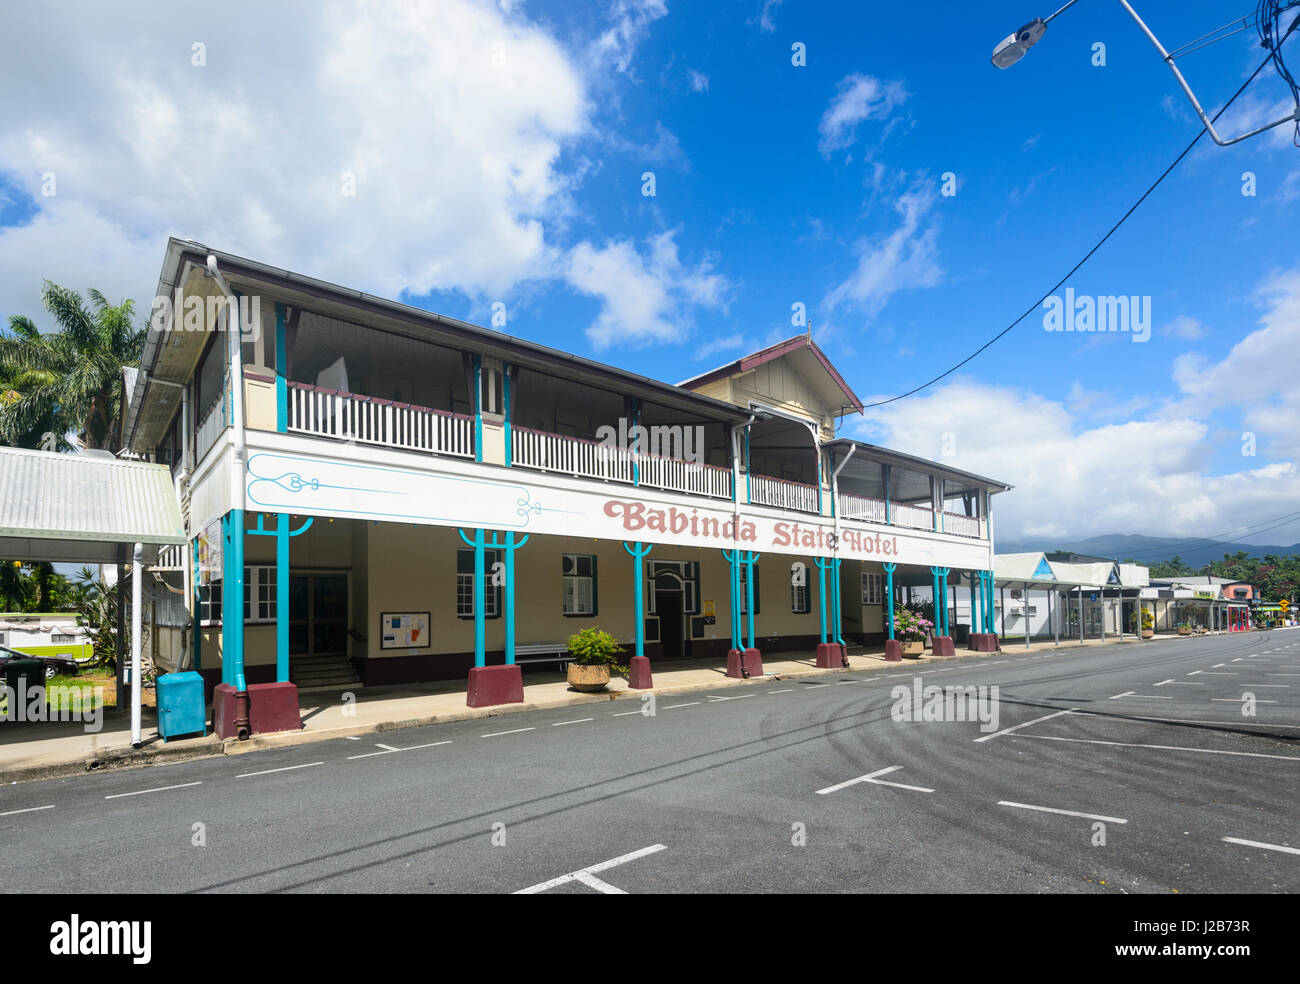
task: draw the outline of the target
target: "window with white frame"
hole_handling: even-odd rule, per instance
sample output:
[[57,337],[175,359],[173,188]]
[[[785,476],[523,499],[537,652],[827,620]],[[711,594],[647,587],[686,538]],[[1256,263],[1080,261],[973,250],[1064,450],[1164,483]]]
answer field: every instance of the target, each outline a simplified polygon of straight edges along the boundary
[[870,605],[883,605],[882,575],[878,573],[863,572],[861,576],[861,599],[863,604]]
[[[245,566],[244,571],[244,621],[249,624],[269,623],[276,621],[276,566]],[[222,612],[223,594],[222,582],[213,582],[198,589],[199,598],[200,620],[202,625],[218,625],[222,623]]]
[[56,632],[51,632],[51,645],[70,645],[76,643],[77,637],[75,634]]
[[597,558],[593,555],[563,554],[562,559],[562,613],[567,616],[593,616],[597,614],[596,573],[597,569]]
[[[475,614],[475,602],[476,594],[474,580],[474,549],[457,549],[457,616],[461,618],[472,618]],[[501,562],[499,550],[484,549],[484,569],[489,588],[486,592],[485,618],[499,618],[502,587],[494,583],[494,574]]]
[[800,584],[791,582],[791,610],[793,614],[809,614],[811,611],[808,584],[804,583]]

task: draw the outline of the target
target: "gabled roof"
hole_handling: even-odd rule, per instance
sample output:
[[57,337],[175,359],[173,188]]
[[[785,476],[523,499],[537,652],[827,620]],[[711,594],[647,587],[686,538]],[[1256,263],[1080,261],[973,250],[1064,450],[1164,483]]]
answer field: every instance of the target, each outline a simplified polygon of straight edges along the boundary
[[19,560],[111,563],[119,560],[119,547],[125,546],[129,560],[131,544],[139,542],[147,546],[146,560],[156,557],[158,545],[187,543],[172,476],[166,466],[79,454],[69,454],[0,447],[0,556]]
[[817,375],[828,383],[827,392],[836,392],[835,401],[840,401],[841,409],[837,416],[850,409],[863,413],[863,404],[825,354],[808,334],[801,334],[774,344],[695,377],[682,381],[678,385],[684,388],[694,390],[715,381],[750,371],[762,365],[784,357],[792,357],[796,362],[797,367],[803,369],[815,385]]

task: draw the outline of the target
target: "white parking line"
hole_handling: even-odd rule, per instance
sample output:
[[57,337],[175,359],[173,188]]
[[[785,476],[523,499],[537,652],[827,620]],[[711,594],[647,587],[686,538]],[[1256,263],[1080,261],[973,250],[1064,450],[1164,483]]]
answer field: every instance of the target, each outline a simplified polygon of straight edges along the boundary
[[1172,746],[1138,743],[1128,743],[1098,740],[1026,734],[1021,736],[1033,739],[1115,746],[1120,747],[1132,747],[1162,750],[1187,751],[1209,754],[1288,760],[1300,762],[1300,756],[1288,756],[1268,754],[1177,746]]
[[0,813],[0,817],[15,815],[46,810],[54,808],[53,803],[51,805],[21,809]]
[[578,723],[583,723],[593,721],[595,718],[588,718],[571,720],[569,721],[556,722],[551,725],[553,726],[561,726]]
[[662,708],[665,710],[698,705],[701,702],[697,701],[689,702],[674,705],[669,705]]
[[273,769],[250,773],[240,774],[234,778],[242,778],[258,776],[287,771],[322,765],[324,761],[309,763]]
[[710,701],[726,701],[744,698],[754,696],[754,693],[729,696],[721,696],[710,694],[705,695]]
[[[1210,698],[1211,702],[1222,702],[1241,703],[1245,702],[1246,698],[1242,697],[1243,698]],[[1254,703],[1261,704],[1275,704],[1279,701],[1271,700],[1264,700],[1256,699]]]
[[818,795],[826,795],[859,783],[876,784],[932,794],[935,790],[929,788],[909,785],[880,779],[877,777],[895,772],[901,769],[901,766],[892,766],[816,791]]
[[816,689],[824,687],[829,687],[830,684],[821,683],[823,684],[811,684],[805,685],[805,689]]
[[394,747],[386,744],[380,743],[375,743],[377,747],[390,752],[399,750]]
[[664,844],[656,844],[589,867],[554,878],[517,891],[513,894],[537,894],[576,880],[606,894],[627,894],[623,891],[595,877],[595,874],[666,849]]
[[998,805],[1029,810],[1051,813],[1120,824],[1127,824],[1126,819],[1093,814],[1048,807],[1026,804],[1008,801],[998,801]]
[[381,751],[361,754],[347,757],[351,760],[390,754],[397,752],[434,747],[452,743],[450,739],[442,741],[403,748],[388,748]]
[[793,688],[786,688],[788,689],[775,690],[766,692],[769,694],[779,694],[784,693],[793,692]]
[[1174,679],[1170,678],[1154,684],[1155,687],[1163,686],[1167,684],[1174,683],[1175,681]]
[[521,733],[536,730],[535,727],[528,727],[526,728],[516,729],[500,732],[484,734],[479,737],[486,738]]
[[190,787],[199,785],[203,781],[197,781],[193,782],[163,787],[158,787],[119,794],[106,795],[104,799],[110,799],[127,797],[131,796]]
[[1068,714],[1078,709],[1076,708],[1071,708],[1046,715],[1000,731],[974,739],[975,743],[985,742],[997,737],[1011,733],[1025,727],[1063,715]]
[[1276,845],[1244,839],[1229,837],[1222,837],[1223,842],[1293,854],[1300,855],[1300,848],[1281,845]]
[[612,717],[616,717],[638,715],[644,715],[643,709],[638,709],[636,710],[616,713],[609,715]]
[[1141,695],[1131,691],[1115,695],[1107,699],[1113,700],[1123,698],[1146,699],[1173,699],[1172,697],[1163,695]]

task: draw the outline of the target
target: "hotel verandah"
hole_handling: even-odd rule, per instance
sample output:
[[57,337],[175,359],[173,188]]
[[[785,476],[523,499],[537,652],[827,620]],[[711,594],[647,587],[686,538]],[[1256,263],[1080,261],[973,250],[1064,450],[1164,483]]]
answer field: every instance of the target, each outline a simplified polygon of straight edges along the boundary
[[[862,411],[859,399],[809,336],[797,336],[675,386],[431,313],[174,239],[168,245],[157,295],[201,299],[189,316],[157,317],[124,416],[124,445],[172,469],[191,549],[170,552],[170,574],[193,600],[193,634],[178,662],[217,686],[217,729],[232,695],[279,683],[276,700],[297,700],[292,684],[387,684],[470,676],[470,702],[512,699],[496,684],[475,690],[475,668],[513,665],[516,651],[556,647],[579,628],[597,624],[651,660],[712,657],[739,675],[761,667],[760,650],[826,652],[838,643],[878,643],[892,633],[892,605],[903,585],[931,586],[992,569],[991,499],[1005,484],[835,435],[837,420]],[[686,439],[690,455],[672,457],[598,440],[637,427]],[[224,298],[241,302],[253,330],[231,333]]]

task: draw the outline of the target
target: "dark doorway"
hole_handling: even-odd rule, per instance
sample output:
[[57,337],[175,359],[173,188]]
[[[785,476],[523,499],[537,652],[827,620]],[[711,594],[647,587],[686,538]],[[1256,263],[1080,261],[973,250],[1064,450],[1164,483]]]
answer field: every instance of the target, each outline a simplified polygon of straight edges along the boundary
[[672,572],[662,571],[654,578],[655,611],[659,619],[660,640],[664,659],[677,659],[686,657],[686,642],[683,583],[680,577]]
[[289,654],[302,656],[347,655],[347,576],[343,574],[295,574],[290,577],[289,640]]

